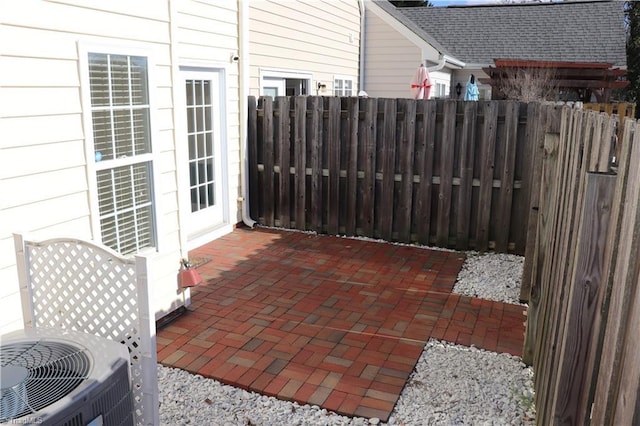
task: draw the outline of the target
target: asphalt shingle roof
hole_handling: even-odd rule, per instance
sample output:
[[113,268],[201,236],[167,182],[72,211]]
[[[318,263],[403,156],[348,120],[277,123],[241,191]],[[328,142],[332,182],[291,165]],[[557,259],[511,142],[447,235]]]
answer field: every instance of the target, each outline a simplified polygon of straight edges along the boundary
[[[546,3],[531,3],[445,7],[423,7],[403,8],[383,7],[428,42],[434,39],[450,55],[467,63],[492,64],[494,59],[510,59],[575,62],[605,62],[620,66],[626,66],[626,58],[623,1],[594,0],[590,1],[569,1]],[[414,31],[417,26],[421,31]]]

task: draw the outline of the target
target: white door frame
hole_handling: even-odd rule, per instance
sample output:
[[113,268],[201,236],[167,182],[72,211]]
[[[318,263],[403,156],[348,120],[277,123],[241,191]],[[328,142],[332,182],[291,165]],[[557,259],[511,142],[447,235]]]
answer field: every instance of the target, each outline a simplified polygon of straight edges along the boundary
[[[227,130],[226,109],[225,72],[223,68],[192,66],[180,66],[179,71],[179,83],[180,87],[178,91],[181,95],[178,107],[183,118],[177,125],[177,144],[176,149],[184,151],[177,158],[184,159],[177,164],[184,178],[178,181],[181,186],[178,190],[182,195],[181,209],[186,219],[181,221],[182,225],[185,229],[188,250],[192,249],[212,240],[229,231],[225,230],[229,225],[229,191]],[[216,180],[215,189],[217,206],[193,213],[192,210],[190,184],[188,122],[187,123],[186,81],[191,79],[198,80],[208,80],[212,82],[211,90],[214,156],[214,162]]]

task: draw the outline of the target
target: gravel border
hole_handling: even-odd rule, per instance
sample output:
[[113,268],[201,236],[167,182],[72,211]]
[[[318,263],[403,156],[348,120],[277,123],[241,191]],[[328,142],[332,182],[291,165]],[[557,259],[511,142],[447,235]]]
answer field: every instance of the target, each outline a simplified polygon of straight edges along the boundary
[[[533,371],[517,357],[431,339],[427,344],[392,413],[387,425],[535,425],[535,408],[533,404]],[[160,425],[185,425],[190,424],[223,426],[355,425],[382,424],[379,419],[351,418],[315,406],[280,400],[237,388],[181,370],[158,365],[158,379],[160,391]],[[454,288],[455,293],[510,303],[518,303],[523,261],[523,257],[503,254],[467,252],[467,257]]]

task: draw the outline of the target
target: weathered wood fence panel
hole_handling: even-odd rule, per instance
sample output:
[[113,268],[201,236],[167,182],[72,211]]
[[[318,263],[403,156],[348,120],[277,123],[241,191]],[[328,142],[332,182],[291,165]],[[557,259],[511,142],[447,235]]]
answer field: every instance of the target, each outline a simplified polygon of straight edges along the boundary
[[340,98],[335,97],[278,97],[249,99],[249,189],[251,215],[260,224],[335,234],[353,235],[461,249],[494,250],[524,254],[528,227],[531,184],[534,168],[532,158],[539,135],[535,130],[542,110],[539,105],[514,102],[419,101],[407,99]]
[[619,143],[620,153],[617,169],[610,164],[617,118],[594,112],[554,107],[541,116],[544,127],[544,147],[539,168],[532,168],[533,175],[539,174],[539,186],[532,189],[523,285],[530,290],[525,345],[522,358],[533,365],[535,373],[536,424],[600,425],[637,424],[640,419],[640,357],[637,350],[640,340],[640,293],[637,288],[640,271],[640,129],[635,121],[627,120]]

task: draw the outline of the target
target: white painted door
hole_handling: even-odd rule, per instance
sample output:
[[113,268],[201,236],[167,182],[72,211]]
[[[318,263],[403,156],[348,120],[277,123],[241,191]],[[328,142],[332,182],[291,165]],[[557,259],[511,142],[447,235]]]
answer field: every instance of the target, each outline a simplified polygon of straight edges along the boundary
[[220,91],[220,73],[214,70],[208,71],[184,71],[186,100],[188,156],[189,190],[191,211],[188,223],[190,237],[201,235],[223,224],[224,220],[223,173],[221,119],[222,101]]

